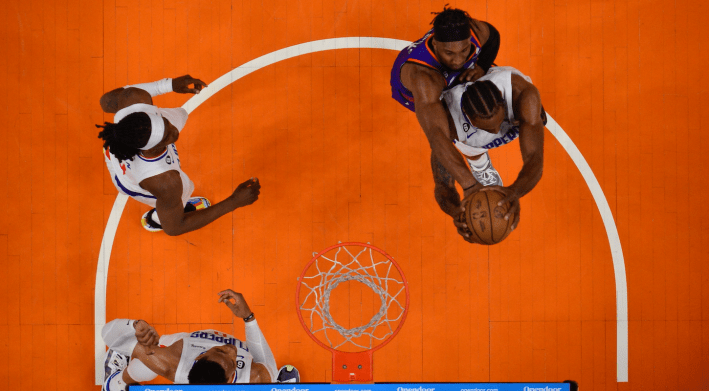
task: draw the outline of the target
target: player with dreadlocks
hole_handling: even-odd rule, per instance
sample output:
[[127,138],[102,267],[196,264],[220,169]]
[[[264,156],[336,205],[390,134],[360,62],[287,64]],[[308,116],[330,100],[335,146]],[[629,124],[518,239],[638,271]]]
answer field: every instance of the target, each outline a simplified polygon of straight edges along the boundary
[[[519,199],[531,191],[541,179],[543,167],[544,126],[546,122],[546,115],[542,106],[539,92],[528,77],[512,67],[494,67],[476,81],[462,84],[443,92],[442,99],[449,124],[447,137],[458,150],[453,160],[456,169],[474,173],[478,170],[478,183],[464,189],[464,196],[468,196],[477,191],[497,190],[506,196],[498,204],[511,203],[505,219],[515,216],[511,229],[516,229],[519,222]],[[434,175],[436,200],[443,211],[452,217],[459,233],[469,242],[473,240],[463,217],[464,210],[452,177],[443,165],[432,156],[431,162]],[[481,169],[491,165],[487,150],[509,143],[519,137],[523,166],[515,182],[504,188],[500,176]],[[464,157],[470,167],[465,164]]]
[[197,93],[207,85],[200,80],[186,75],[173,79],[168,78],[152,83],[146,83],[118,88],[103,95],[100,100],[101,107],[107,113],[115,113],[114,122],[96,126],[102,129],[98,136],[103,142],[105,161],[112,180],[118,191],[152,207],[140,220],[144,228],[152,232],[163,230],[169,235],[178,235],[198,229],[239,207],[249,205],[257,200],[260,187],[258,179],[252,178],[239,185],[230,197],[212,206],[205,197],[191,197],[195,185],[182,170],[175,143],[187,121],[188,113],[182,108],[159,108],[153,105],[152,97],[174,91],[180,93]]

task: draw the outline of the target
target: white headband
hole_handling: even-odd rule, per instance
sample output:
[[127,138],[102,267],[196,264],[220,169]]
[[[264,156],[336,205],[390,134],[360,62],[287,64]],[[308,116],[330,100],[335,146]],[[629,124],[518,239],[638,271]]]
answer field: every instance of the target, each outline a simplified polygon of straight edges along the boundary
[[143,147],[138,149],[147,150],[154,148],[157,144],[161,142],[164,136],[165,128],[163,119],[157,107],[151,105],[139,103],[140,104],[134,104],[118,111],[114,117],[114,122],[117,123],[127,116],[134,113],[141,112],[147,114],[151,121],[151,134],[148,143]]

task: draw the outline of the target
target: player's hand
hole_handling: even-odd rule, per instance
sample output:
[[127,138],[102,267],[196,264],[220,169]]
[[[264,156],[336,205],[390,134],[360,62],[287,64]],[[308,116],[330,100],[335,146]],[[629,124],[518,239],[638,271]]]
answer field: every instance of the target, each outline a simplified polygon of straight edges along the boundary
[[472,233],[468,227],[466,222],[465,213],[465,209],[462,205],[460,208],[460,212],[457,217],[453,217],[453,222],[456,227],[458,234],[462,236],[464,240],[470,243],[476,243],[476,242]]
[[[172,83],[173,91],[179,93],[188,93],[197,94],[204,88],[208,85],[201,80],[192,78],[190,75],[186,75],[177,78],[173,78]],[[193,88],[188,87],[192,84]]]
[[520,219],[520,209],[519,196],[515,190],[510,187],[492,186],[486,186],[479,191],[498,191],[504,195],[504,198],[498,202],[498,206],[502,206],[506,203],[510,203],[510,207],[504,217],[505,220],[508,220],[514,216],[514,220],[512,224],[512,230],[516,229]]
[[260,193],[260,184],[258,178],[250,178],[250,179],[242,183],[238,186],[230,197],[234,203],[234,208],[237,208],[249,205],[253,203],[257,200]]
[[133,325],[136,332],[135,333],[136,338],[140,344],[145,346],[147,351],[146,355],[151,355],[155,352],[154,348],[158,346],[160,337],[156,330],[149,324],[143,320],[136,320]]
[[485,75],[485,71],[480,67],[476,65],[472,68],[469,68],[464,71],[457,77],[460,82],[473,82]]
[[229,308],[236,317],[244,318],[249,317],[252,313],[242,294],[229,289],[219,292],[219,301],[217,302],[223,303]]
[[468,202],[467,200],[474,194],[484,187],[482,184],[478,183],[464,191],[464,197],[461,203],[460,210],[458,216],[454,216],[453,220],[458,232],[467,242],[472,243],[480,243],[475,240],[475,236],[467,225],[465,214],[465,206]]

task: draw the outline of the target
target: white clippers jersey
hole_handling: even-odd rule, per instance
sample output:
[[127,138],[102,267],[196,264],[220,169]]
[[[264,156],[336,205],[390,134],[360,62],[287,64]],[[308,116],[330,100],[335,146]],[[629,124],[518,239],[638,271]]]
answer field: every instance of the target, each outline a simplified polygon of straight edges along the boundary
[[195,361],[200,354],[214,347],[229,344],[233,345],[237,347],[237,375],[234,383],[250,383],[250,376],[251,366],[253,358],[245,343],[228,334],[213,330],[202,330],[191,333],[179,333],[168,335],[163,335],[160,339],[159,343],[163,346],[169,346],[180,340],[183,340],[183,347],[181,357],[175,375],[175,384],[188,384],[188,375]]
[[[194,189],[194,184],[185,173],[181,170],[179,157],[175,145],[171,143],[160,156],[153,158],[145,158],[140,154],[131,159],[119,163],[118,159],[108,150],[104,150],[105,161],[113,182],[118,191],[152,207],[156,207],[156,198],[149,192],[139,185],[142,180],[173,170],[179,172],[182,182],[182,201],[185,206]],[[185,109],[158,109],[171,122],[176,121],[171,118],[176,117],[172,111]],[[123,110],[117,112],[114,119],[115,124],[125,117]],[[179,128],[178,124],[172,124]],[[186,111],[184,117],[186,121]],[[184,121],[180,124],[184,126]]]
[[477,81],[491,80],[501,92],[507,106],[507,119],[503,122],[499,134],[493,134],[481,129],[474,127],[462,109],[462,96],[467,86],[471,85],[471,82],[465,83],[443,92],[441,99],[444,99],[449,109],[455,125],[458,138],[453,144],[466,156],[476,156],[484,153],[488,150],[508,143],[516,139],[520,133],[516,122],[513,109],[511,76],[515,73],[531,83],[531,79],[513,67],[493,67]]

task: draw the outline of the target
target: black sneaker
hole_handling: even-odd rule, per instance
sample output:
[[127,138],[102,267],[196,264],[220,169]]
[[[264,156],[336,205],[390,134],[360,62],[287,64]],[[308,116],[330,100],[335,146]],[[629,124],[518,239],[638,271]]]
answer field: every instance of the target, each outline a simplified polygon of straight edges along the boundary
[[276,381],[278,383],[300,383],[300,378],[298,370],[294,366],[290,365],[286,365],[281,367]]

